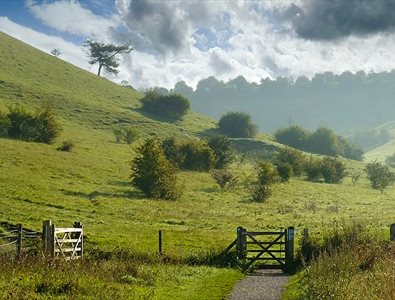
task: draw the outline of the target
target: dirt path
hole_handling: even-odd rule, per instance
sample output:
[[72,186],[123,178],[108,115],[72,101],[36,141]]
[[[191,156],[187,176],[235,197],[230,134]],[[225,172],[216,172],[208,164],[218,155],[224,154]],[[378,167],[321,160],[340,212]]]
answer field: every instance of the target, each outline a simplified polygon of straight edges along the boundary
[[283,291],[285,285],[288,281],[289,275],[285,274],[280,270],[258,270],[257,272],[251,275],[247,275],[245,279],[237,283],[233,290],[231,295],[228,300],[277,300],[281,299],[281,295]]

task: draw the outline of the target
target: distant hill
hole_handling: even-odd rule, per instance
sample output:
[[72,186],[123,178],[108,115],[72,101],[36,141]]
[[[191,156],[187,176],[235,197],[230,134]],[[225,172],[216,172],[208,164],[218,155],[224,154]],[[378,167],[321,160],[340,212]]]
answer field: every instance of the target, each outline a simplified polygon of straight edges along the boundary
[[[305,77],[299,77],[294,81],[288,78],[280,77],[275,80],[262,79],[260,83],[249,83],[241,76],[227,82],[219,81],[214,76],[201,80],[194,90],[183,82],[178,82],[172,90],[190,98],[194,110],[217,118],[229,111],[243,111],[251,114],[255,123],[265,132],[273,132],[281,127],[285,127],[291,124],[300,125],[308,129],[313,130],[321,126],[328,127],[343,135],[352,135],[357,132],[369,130],[387,122],[394,120],[395,110],[395,71],[387,73],[369,73],[359,72],[355,74],[348,72],[338,75],[329,72],[322,74],[317,74],[310,80]],[[164,88],[161,92],[167,92]]]

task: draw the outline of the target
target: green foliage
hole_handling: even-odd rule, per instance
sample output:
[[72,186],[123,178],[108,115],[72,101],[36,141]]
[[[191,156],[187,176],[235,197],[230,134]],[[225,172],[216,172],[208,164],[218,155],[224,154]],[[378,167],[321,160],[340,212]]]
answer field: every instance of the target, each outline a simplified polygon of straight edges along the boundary
[[255,136],[257,132],[257,126],[252,123],[250,115],[246,113],[240,112],[229,112],[221,117],[218,123],[218,127],[220,132],[225,135],[229,137],[236,138],[250,138]]
[[121,143],[123,141],[127,143],[128,144],[130,144],[137,139],[138,135],[138,134],[137,130],[131,127],[123,127],[117,126],[112,129],[114,135],[117,143]]
[[234,157],[233,150],[232,152],[231,142],[227,137],[223,136],[215,136],[211,138],[210,138],[207,143],[210,148],[214,151],[215,157],[215,166],[213,166],[217,169],[221,169],[224,168],[230,164],[233,161]]
[[236,179],[234,175],[230,170],[224,169],[216,169],[211,173],[212,177],[222,190],[223,191],[229,188],[235,187],[234,186],[236,182]]
[[394,174],[389,170],[388,166],[385,165],[380,162],[376,161],[367,164],[365,168],[365,171],[373,189],[377,189],[383,192],[389,185],[393,183],[394,179]]
[[325,157],[321,162],[321,173],[326,183],[339,183],[345,177],[346,173],[346,168],[343,162],[341,161],[337,158],[329,157]]
[[67,152],[71,152],[74,147],[74,142],[69,140],[67,141],[63,141],[62,144],[56,149],[59,151]]
[[59,125],[55,119],[55,116],[51,107],[47,104],[43,104],[39,109],[37,109],[35,114],[32,114],[26,111],[21,107],[10,107],[8,114],[0,116],[0,124],[1,136],[6,136],[11,138],[44,143],[51,143],[55,138],[59,136],[61,130]]
[[149,90],[141,100],[142,105],[142,109],[145,111],[162,117],[174,119],[179,119],[186,114],[190,107],[190,104],[188,99],[178,94],[163,95],[159,93],[155,90]]
[[184,170],[201,171],[207,171],[211,170],[214,166],[216,161],[216,157],[213,150],[204,142],[198,139],[187,139],[178,141],[174,138],[170,138],[162,141],[162,148],[164,152],[166,157],[173,165],[178,166]]
[[279,162],[275,162],[275,164],[277,171],[278,175],[280,178],[282,182],[288,182],[292,175],[293,171],[292,166],[288,163]]
[[303,149],[306,147],[306,143],[311,133],[302,127],[297,125],[293,125],[286,128],[284,128],[280,129],[275,132],[275,137],[278,142],[298,149]]
[[87,39],[82,46],[84,51],[90,60],[89,59],[89,64],[99,64],[98,74],[96,75],[100,76],[101,70],[104,67],[107,72],[117,75],[119,72],[117,69],[119,65],[117,55],[124,53],[130,53],[133,49],[130,45],[126,44],[118,46],[113,44],[106,44]]
[[308,151],[314,153],[332,156],[338,155],[355,160],[362,160],[363,151],[344,138],[334,133],[331,129],[322,127],[317,129],[316,131],[312,133],[299,126],[294,125],[289,127],[278,130],[275,134],[276,140],[279,142],[301,150]]
[[185,140],[180,144],[179,148],[181,153],[184,157],[181,166],[182,169],[197,171],[207,171],[211,170],[214,166],[215,162],[215,155],[213,151],[207,144],[200,140]]
[[278,175],[276,169],[272,163],[264,161],[260,161],[256,167],[257,171],[256,180],[251,183],[250,188],[250,194],[253,201],[258,202],[262,202],[268,199],[272,194],[272,186],[277,180]]
[[177,199],[181,194],[180,188],[177,183],[177,176],[176,174],[177,170],[166,158],[161,147],[155,139],[149,139],[137,149],[137,155],[133,160],[131,165],[132,173],[132,184],[143,192],[146,196],[150,198]]
[[321,170],[321,163],[319,159],[315,158],[312,156],[310,156],[309,161],[308,159],[305,163],[305,169],[304,169],[307,176],[307,179],[312,182],[317,182],[321,179],[322,175]]
[[297,176],[301,175],[304,169],[305,157],[302,152],[294,149],[290,148],[287,147],[280,150],[276,155],[274,159],[275,165],[289,164],[292,168],[292,173]]

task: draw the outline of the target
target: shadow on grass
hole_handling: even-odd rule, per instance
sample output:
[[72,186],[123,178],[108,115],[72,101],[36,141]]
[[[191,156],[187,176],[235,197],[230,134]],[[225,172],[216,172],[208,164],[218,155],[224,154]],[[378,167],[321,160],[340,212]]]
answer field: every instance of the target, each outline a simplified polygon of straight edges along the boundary
[[131,190],[127,190],[120,192],[104,192],[96,191],[96,190],[89,193],[75,191],[71,191],[62,189],[61,191],[64,195],[84,198],[90,200],[95,204],[97,205],[98,204],[96,198],[100,197],[113,198],[135,198],[139,199],[144,197],[143,196],[140,192]]
[[147,118],[160,122],[164,122],[173,124],[177,124],[178,122],[182,121],[182,117],[178,118],[175,118],[160,116],[145,111],[141,108],[130,108],[130,110],[138,113]]

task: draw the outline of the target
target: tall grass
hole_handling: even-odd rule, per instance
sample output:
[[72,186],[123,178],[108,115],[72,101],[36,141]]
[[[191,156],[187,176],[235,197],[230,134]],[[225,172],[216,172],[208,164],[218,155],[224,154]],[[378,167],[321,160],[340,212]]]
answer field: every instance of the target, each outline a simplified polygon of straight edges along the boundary
[[324,237],[321,243],[316,243],[313,249],[313,259],[297,276],[295,281],[289,286],[284,298],[289,299],[307,300],[326,299],[395,299],[395,261],[391,253],[391,248],[389,243],[380,239],[376,233],[372,232],[366,227],[358,225],[354,225],[343,228],[338,228]]

